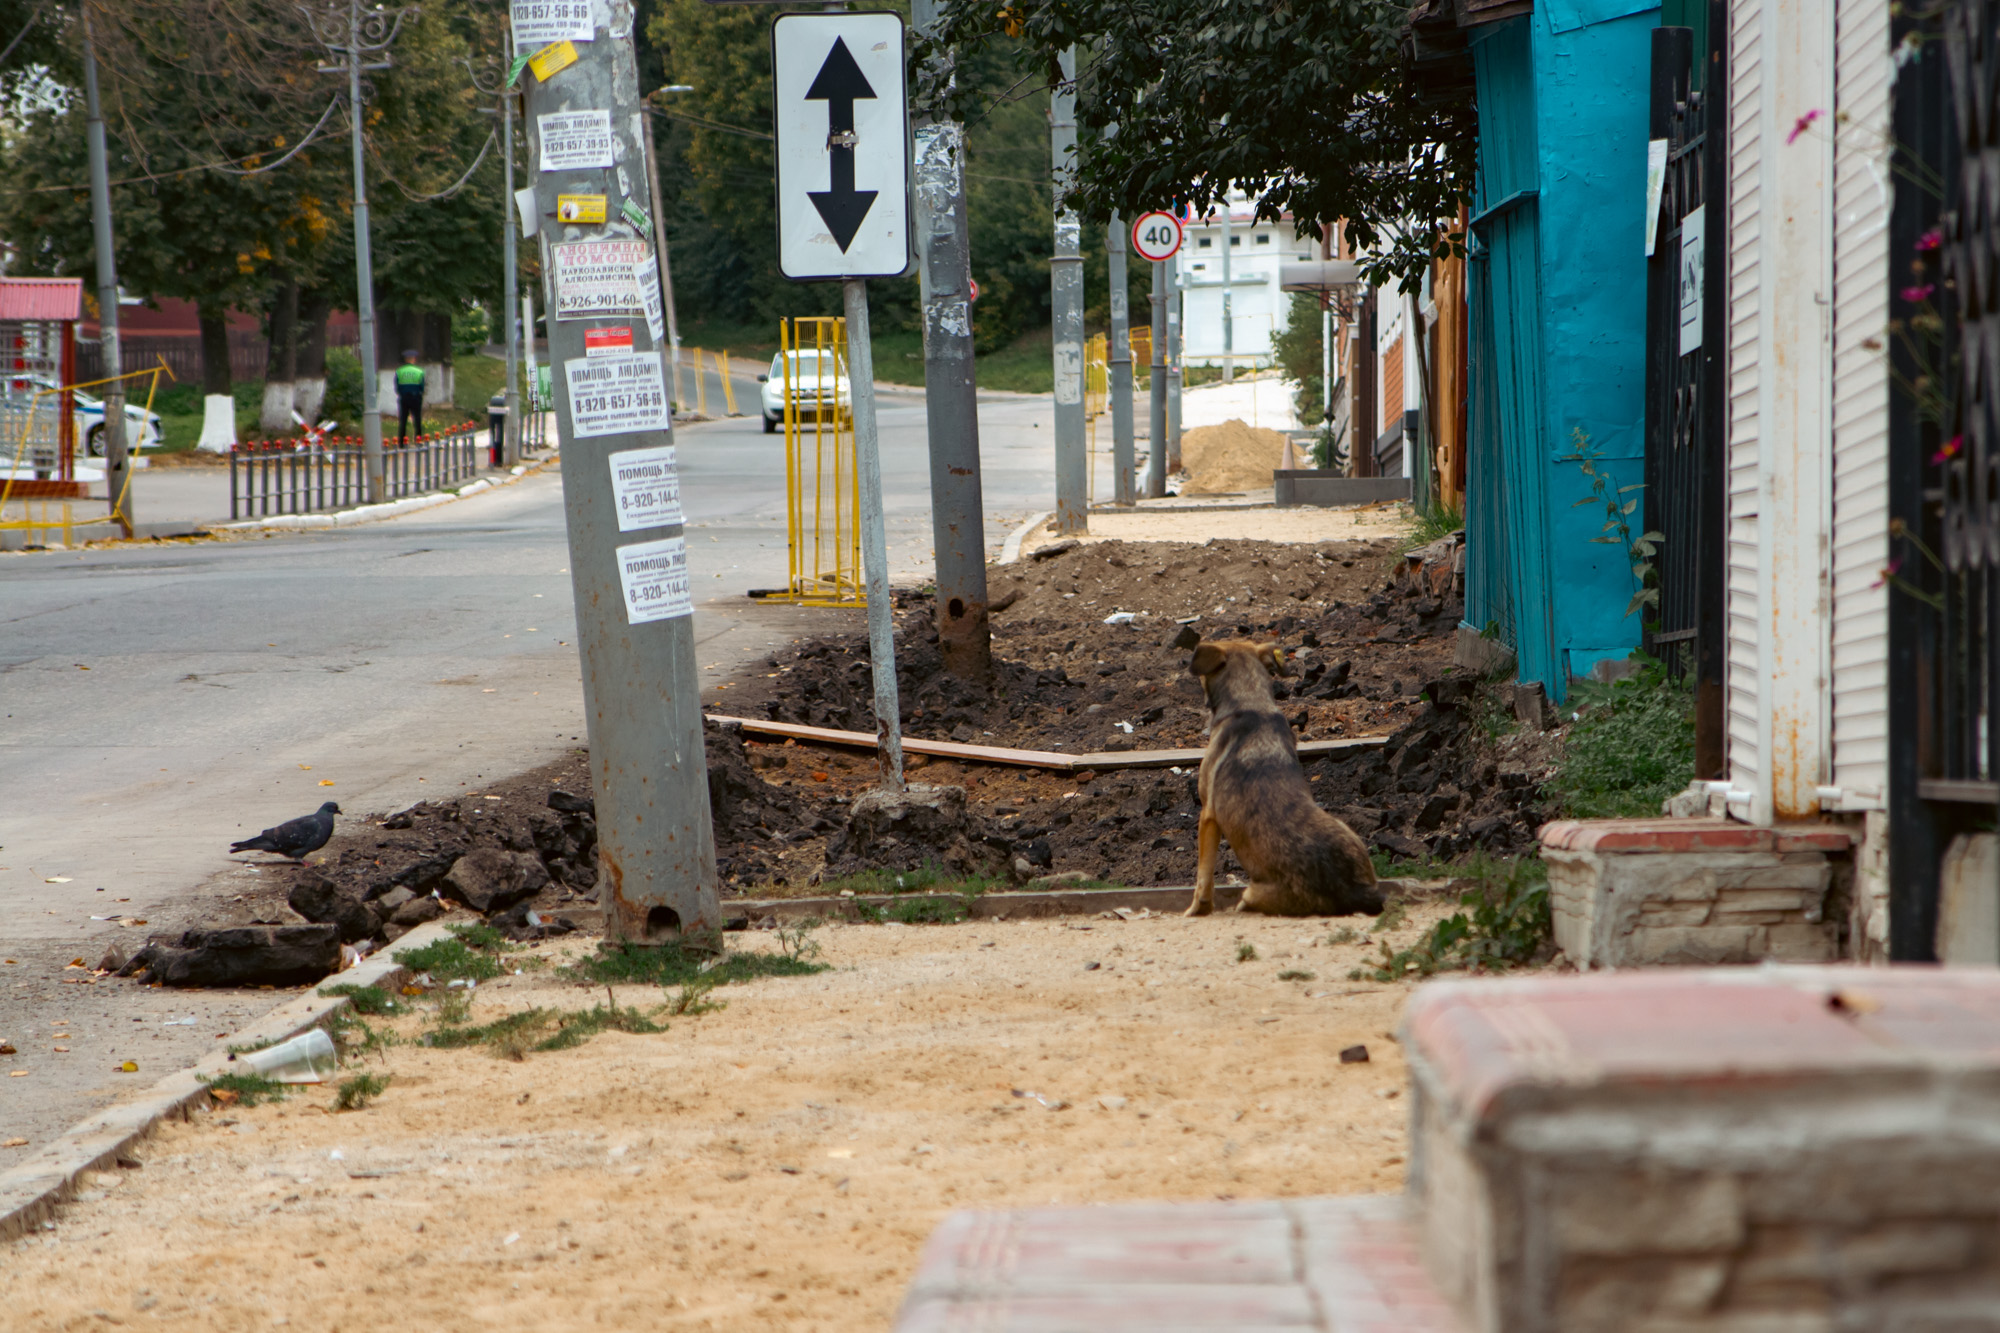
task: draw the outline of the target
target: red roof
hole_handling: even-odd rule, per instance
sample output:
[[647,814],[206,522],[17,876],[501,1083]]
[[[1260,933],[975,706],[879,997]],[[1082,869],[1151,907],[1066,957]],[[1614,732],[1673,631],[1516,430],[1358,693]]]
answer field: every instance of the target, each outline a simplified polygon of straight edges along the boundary
[[83,281],[79,278],[0,278],[0,321],[76,321],[82,316]]

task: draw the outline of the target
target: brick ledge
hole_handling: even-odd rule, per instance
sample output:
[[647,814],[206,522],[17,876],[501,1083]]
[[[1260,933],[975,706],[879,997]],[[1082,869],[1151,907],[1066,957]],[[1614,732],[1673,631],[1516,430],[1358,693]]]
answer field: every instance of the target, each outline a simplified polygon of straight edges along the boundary
[[1665,818],[1555,821],[1543,827],[1538,837],[1547,850],[1607,853],[1678,853],[1711,851],[1844,853],[1851,850],[1855,835],[1845,826],[1825,824],[1802,824],[1759,827],[1723,818]]

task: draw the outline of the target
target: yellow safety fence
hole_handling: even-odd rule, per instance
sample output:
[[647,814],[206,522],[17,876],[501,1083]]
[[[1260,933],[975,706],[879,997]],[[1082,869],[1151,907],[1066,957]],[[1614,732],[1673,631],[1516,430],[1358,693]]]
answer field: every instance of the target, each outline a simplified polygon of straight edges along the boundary
[[1087,502],[1094,502],[1094,491],[1096,466],[1096,428],[1098,418],[1107,411],[1109,398],[1108,355],[1108,334],[1098,334],[1087,337],[1085,353],[1085,406],[1087,429]]
[[[8,478],[0,482],[0,530],[25,530],[31,534],[61,532],[63,546],[71,546],[74,528],[102,525],[124,525],[133,469],[128,468],[119,494],[110,498],[109,514],[98,518],[76,519],[72,509],[73,500],[14,494],[31,488],[16,483],[31,444],[43,398],[131,379],[150,377],[144,420],[149,422],[160,375],[173,376],[163,359],[157,358],[159,364],[154,368],[61,387],[36,389],[23,416],[21,428],[14,442]],[[20,506],[18,517],[9,512],[10,504]],[[108,433],[113,423],[105,422]]]
[[859,543],[859,494],[848,380],[845,320],[837,317],[799,317],[780,323],[780,363],[784,408],[789,564],[787,589],[768,598],[812,606],[858,606],[866,603]]
[[[706,380],[705,359],[712,359],[719,379],[728,417],[736,417],[741,415],[736,405],[729,375],[729,353],[725,350],[707,354],[702,347],[690,348],[695,388],[695,412],[706,417]],[[676,366],[676,399],[679,400],[678,370]]]

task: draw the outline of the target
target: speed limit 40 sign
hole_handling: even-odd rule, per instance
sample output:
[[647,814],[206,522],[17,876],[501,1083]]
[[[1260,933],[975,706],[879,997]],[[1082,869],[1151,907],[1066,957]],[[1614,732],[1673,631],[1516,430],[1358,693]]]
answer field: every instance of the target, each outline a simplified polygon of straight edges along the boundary
[[1183,243],[1183,229],[1180,220],[1172,214],[1164,212],[1152,212],[1143,215],[1134,222],[1132,230],[1132,242],[1134,250],[1145,259],[1157,262],[1171,258]]

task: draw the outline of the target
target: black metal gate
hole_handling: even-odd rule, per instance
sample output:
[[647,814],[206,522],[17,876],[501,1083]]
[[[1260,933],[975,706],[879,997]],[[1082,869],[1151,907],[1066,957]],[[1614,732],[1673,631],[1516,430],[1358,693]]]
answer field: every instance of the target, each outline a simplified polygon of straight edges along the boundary
[[1660,536],[1652,573],[1659,600],[1645,624],[1644,645],[1677,678],[1695,677],[1697,691],[1697,777],[1721,777],[1723,764],[1724,544],[1726,309],[1726,191],[1711,186],[1726,179],[1725,114],[1710,115],[1711,90],[1727,88],[1721,43],[1728,27],[1715,0],[1707,29],[1711,45],[1697,65],[1696,32],[1689,27],[1660,27],[1653,33],[1650,137],[1666,147],[1653,251],[1648,265],[1644,527]]
[[1942,858],[1958,834],[1993,828],[2000,795],[2000,742],[1992,721],[2000,680],[2000,419],[2000,211],[2000,121],[1992,112],[1992,89],[2000,71],[2000,0],[1951,0],[1939,11],[1907,6],[1891,30],[1898,50],[1910,59],[1896,80],[1893,135],[1897,156],[1890,236],[1890,479],[1890,792],[1891,955],[1902,960],[1934,956]]

